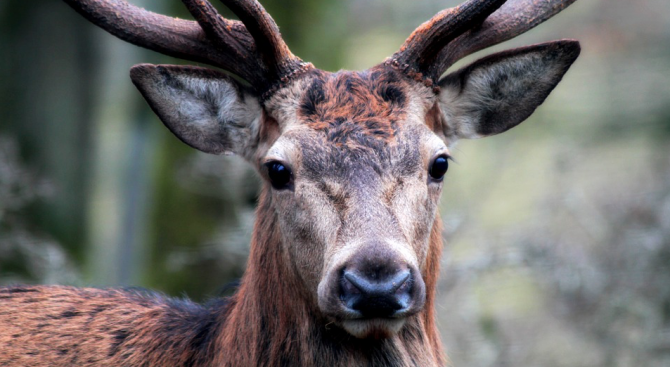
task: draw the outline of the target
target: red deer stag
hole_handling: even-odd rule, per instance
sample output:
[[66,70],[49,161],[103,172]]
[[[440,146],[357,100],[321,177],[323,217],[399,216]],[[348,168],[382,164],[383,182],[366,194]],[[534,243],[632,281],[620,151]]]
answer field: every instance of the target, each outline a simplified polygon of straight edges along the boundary
[[186,21],[152,13],[119,0],[64,0],[87,19],[123,40],[161,53],[218,67],[247,80],[249,87],[223,73],[202,67],[140,64],[131,68],[130,78],[166,126],[183,142],[206,153],[236,152],[256,168],[263,179],[248,267],[236,295],[203,305],[123,289],[84,289],[56,286],[17,286],[0,288],[0,366],[442,366],[446,364],[435,322],[435,289],[442,244],[437,206],[450,155],[449,146],[460,138],[476,138],[504,132],[526,119],[556,86],[581,51],[577,40],[562,40],[495,53],[441,78],[446,69],[466,55],[509,39],[536,26],[574,2],[570,0],[473,0],[439,13],[412,33],[398,52],[380,64],[362,72],[319,70],[290,53],[270,15],[255,0],[222,0],[242,21],[224,20],[207,0],[182,0],[196,21]]

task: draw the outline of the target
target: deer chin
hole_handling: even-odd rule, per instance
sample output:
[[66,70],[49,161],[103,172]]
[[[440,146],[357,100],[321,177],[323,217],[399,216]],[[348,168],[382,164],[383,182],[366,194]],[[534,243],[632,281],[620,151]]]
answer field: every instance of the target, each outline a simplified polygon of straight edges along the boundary
[[405,324],[406,318],[385,318],[363,319],[354,319],[341,321],[340,324],[344,330],[353,336],[360,339],[384,339],[391,338],[399,332]]

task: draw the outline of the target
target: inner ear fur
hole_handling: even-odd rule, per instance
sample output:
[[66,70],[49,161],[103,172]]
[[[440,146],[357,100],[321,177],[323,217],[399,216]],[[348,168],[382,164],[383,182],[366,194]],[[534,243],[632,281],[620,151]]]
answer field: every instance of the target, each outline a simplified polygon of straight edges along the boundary
[[580,53],[580,44],[573,40],[560,40],[506,51],[494,54],[479,60],[460,70],[445,76],[440,82],[439,104],[442,115],[441,131],[449,141],[453,141],[462,138],[475,138],[498,134],[515,126],[527,119],[544,100],[559,82]]
[[216,154],[227,153],[235,153],[248,158],[252,156],[254,147],[257,143],[258,139],[262,109],[256,96],[251,90],[243,86],[228,75],[209,69],[191,66],[139,64],[131,68],[130,75],[133,82],[147,101],[149,105],[171,132],[188,145],[204,152]]

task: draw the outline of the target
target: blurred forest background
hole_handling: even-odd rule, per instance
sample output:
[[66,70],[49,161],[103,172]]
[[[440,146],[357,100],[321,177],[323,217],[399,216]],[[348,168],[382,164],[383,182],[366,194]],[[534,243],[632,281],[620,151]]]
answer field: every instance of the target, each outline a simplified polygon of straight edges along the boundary
[[[456,160],[447,176],[442,202],[447,242],[443,256],[438,312],[443,340],[454,366],[670,366],[670,4],[665,0],[581,0],[542,26],[514,40],[469,58],[473,59],[496,50],[562,38],[580,39],[584,52],[545,104],[525,123],[505,134],[478,141],[463,141],[453,150]],[[171,135],[154,116],[128,79],[128,68],[137,63],[182,63],[121,42],[90,24],[63,3],[56,0],[0,1],[0,284],[31,283],[89,286],[140,286],[201,300],[221,294],[224,285],[244,272],[259,179],[240,158],[204,155],[187,147]],[[263,4],[276,19],[293,53],[325,70],[365,69],[392,55],[414,28],[443,8],[457,5],[460,0],[263,0]],[[155,12],[190,18],[179,0],[131,0]]]

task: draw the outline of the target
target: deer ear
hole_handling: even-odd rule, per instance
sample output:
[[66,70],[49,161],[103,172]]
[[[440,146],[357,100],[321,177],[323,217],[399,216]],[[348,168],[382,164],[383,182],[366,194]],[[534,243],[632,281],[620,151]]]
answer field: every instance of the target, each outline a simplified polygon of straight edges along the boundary
[[131,79],[147,101],[150,106],[168,128],[181,140],[188,145],[204,152],[218,154],[232,152],[248,158],[253,154],[252,149],[257,141],[262,112],[258,99],[253,93],[229,76],[213,70],[190,66],[159,65],[141,64],[133,67],[130,72]]
[[460,138],[477,138],[501,133],[519,124],[531,115],[559,82],[580,53],[579,42],[571,40],[563,40],[496,53],[481,59],[462,69],[446,76],[440,82],[440,91],[439,102],[443,117],[443,132],[448,141],[452,142]]

